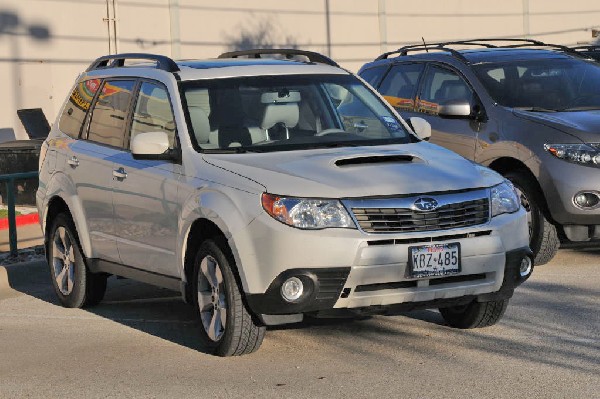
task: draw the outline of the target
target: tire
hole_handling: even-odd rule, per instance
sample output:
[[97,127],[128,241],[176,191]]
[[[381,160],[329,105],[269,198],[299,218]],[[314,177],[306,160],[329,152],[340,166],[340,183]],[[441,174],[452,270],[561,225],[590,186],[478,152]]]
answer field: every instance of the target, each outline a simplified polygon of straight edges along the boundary
[[255,321],[243,302],[242,295],[234,274],[235,263],[225,240],[221,238],[204,241],[200,246],[195,257],[193,273],[192,288],[193,303],[199,315],[202,326],[200,334],[203,345],[207,352],[224,357],[244,355],[254,352],[259,348],[263,340],[266,328]]
[[106,274],[98,274],[90,272],[85,263],[74,224],[69,214],[62,213],[57,215],[53,221],[48,240],[48,255],[50,275],[55,292],[61,304],[68,308],[80,308],[93,306],[99,303],[103,298],[106,290],[107,278]]
[[534,255],[534,264],[537,266],[548,263],[556,254],[560,246],[560,242],[556,228],[548,219],[545,215],[543,197],[538,188],[538,184],[534,179],[524,172],[516,172],[505,173],[505,177],[510,180],[521,195],[521,203],[528,213],[528,217],[530,238],[530,247]]
[[463,329],[481,328],[491,326],[497,323],[502,317],[507,307],[509,299],[486,302],[478,302],[474,301],[467,305],[441,308],[439,310],[444,319],[451,327]]

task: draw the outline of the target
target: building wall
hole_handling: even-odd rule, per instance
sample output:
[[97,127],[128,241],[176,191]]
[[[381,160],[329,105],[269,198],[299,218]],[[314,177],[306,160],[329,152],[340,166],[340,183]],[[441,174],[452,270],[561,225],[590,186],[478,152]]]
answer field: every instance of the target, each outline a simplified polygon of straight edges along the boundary
[[7,134],[22,138],[26,136],[16,116],[16,109],[41,107],[52,124],[76,76],[97,56],[117,52],[151,52],[169,55],[175,58],[201,58],[214,57],[224,51],[246,47],[296,47],[326,53],[347,68],[356,71],[365,62],[373,59],[383,51],[394,49],[406,44],[459,39],[494,37],[529,37],[549,42],[569,45],[592,42],[591,29],[600,27],[600,4],[595,0],[505,0],[501,2],[486,0],[434,0],[427,2],[414,2],[394,0],[305,0],[301,2],[229,0],[225,1],[197,0],[3,0],[0,7],[0,142]]

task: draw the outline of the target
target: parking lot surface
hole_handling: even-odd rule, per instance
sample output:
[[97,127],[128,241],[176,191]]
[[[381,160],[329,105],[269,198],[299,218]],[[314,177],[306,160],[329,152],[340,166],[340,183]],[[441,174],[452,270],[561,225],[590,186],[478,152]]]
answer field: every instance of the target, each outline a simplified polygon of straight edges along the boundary
[[53,294],[45,263],[7,266],[9,280],[14,291],[0,295],[0,398],[27,397],[206,397],[356,398],[361,397],[412,398],[503,398],[526,397],[564,398],[600,398],[600,249],[562,249],[550,264],[536,269],[531,279],[518,289],[504,318],[498,325],[486,329],[462,331],[448,328],[437,311],[420,311],[385,317],[379,316],[361,320],[313,320],[298,325],[270,329],[260,350],[254,354],[238,358],[218,358],[201,353],[196,336],[200,327],[191,308],[180,301],[177,293],[126,280],[110,278],[106,299],[97,307],[85,310],[60,308]]

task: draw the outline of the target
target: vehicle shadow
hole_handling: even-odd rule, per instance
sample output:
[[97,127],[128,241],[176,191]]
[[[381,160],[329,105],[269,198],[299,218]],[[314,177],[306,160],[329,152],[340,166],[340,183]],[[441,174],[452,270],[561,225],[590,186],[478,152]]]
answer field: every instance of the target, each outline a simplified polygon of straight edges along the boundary
[[[281,352],[282,356],[313,349],[327,352],[336,357],[359,355],[397,363],[396,354],[388,349],[401,347],[406,356],[416,356],[426,361],[446,357],[451,358],[458,366],[471,367],[468,358],[456,355],[464,350],[486,356],[510,357],[538,365],[544,365],[596,375],[600,357],[600,343],[598,335],[598,294],[596,290],[543,281],[528,281],[518,290],[500,324],[489,328],[472,330],[458,330],[446,326],[440,314],[433,310],[402,312],[388,317],[382,316],[365,317],[360,319],[306,319],[303,323],[269,328],[266,341],[269,351]],[[111,278],[104,301],[97,306],[83,310],[90,313],[156,337],[203,353],[207,352],[198,339],[201,326],[192,307],[183,303],[178,292],[158,288],[130,280]],[[47,266],[40,264],[34,268],[20,269],[18,265],[7,268],[12,289],[60,307],[53,291]],[[593,323],[581,323],[590,319]]]

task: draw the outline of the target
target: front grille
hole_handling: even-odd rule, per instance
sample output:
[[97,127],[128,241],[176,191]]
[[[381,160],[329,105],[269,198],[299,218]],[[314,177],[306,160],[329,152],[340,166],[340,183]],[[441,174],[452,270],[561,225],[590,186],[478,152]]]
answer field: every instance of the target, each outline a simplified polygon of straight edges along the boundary
[[489,201],[486,197],[478,199],[444,205],[433,211],[420,211],[407,208],[361,208],[353,207],[352,211],[361,229],[366,232],[373,233],[417,232],[443,230],[480,225],[489,221]]

